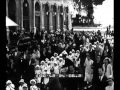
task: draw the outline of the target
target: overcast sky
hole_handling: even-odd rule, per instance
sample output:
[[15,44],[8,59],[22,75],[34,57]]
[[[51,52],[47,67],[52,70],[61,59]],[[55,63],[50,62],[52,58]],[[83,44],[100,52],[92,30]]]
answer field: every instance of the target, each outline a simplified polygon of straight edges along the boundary
[[114,0],[105,0],[102,5],[94,6],[94,14],[95,22],[100,23],[104,26],[106,26],[110,24],[110,25],[114,25],[113,22],[114,24],[113,20],[114,22]]

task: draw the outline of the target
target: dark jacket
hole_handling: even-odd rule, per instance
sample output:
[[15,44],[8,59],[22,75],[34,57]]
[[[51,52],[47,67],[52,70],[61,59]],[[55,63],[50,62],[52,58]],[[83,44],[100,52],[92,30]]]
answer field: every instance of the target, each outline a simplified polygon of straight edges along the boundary
[[49,90],[61,90],[62,88],[58,77],[51,77],[48,84]]

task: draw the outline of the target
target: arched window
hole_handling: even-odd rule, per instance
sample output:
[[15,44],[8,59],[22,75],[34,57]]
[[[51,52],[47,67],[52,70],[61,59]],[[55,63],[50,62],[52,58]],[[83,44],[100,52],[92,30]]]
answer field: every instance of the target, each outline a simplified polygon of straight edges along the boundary
[[38,2],[36,2],[35,7],[35,11],[40,11],[40,6]]

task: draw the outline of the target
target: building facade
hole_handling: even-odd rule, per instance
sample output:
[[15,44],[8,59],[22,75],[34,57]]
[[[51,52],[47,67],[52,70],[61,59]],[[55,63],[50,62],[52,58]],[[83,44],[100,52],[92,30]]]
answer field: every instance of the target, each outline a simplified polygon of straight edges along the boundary
[[72,26],[71,21],[71,13],[69,11],[69,3],[67,3],[73,0],[6,0],[6,16],[7,16],[14,21],[20,26],[16,27],[16,30],[24,30],[30,32],[28,31],[36,32],[36,30],[47,30],[49,31],[54,30],[52,31],[61,30],[71,30]]

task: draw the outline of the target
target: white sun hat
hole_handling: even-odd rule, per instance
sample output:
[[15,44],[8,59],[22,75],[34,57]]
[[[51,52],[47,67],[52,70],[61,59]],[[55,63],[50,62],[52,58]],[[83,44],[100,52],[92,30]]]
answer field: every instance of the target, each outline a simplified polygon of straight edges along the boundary
[[13,81],[9,80],[5,83],[8,84],[12,84],[12,82]]

